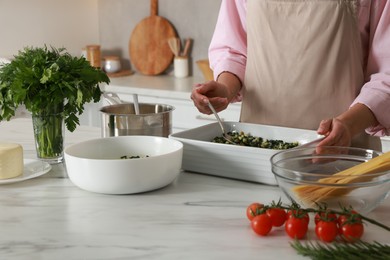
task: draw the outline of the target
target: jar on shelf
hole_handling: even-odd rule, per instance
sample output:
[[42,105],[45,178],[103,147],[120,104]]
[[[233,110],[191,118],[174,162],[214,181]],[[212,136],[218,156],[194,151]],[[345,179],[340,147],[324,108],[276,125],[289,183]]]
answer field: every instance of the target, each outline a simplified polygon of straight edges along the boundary
[[104,66],[103,68],[106,73],[115,73],[120,71],[121,69],[121,62],[119,57],[117,56],[105,56],[104,59]]
[[99,68],[101,67],[101,54],[100,45],[87,45],[86,48],[87,60],[90,62],[91,66]]

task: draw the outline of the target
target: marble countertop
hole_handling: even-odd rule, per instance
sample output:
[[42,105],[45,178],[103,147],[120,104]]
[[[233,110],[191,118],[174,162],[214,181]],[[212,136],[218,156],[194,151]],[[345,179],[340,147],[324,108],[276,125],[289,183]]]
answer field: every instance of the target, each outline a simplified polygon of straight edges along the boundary
[[[147,193],[132,195],[107,195],[88,192],[75,187],[67,177],[64,165],[57,167],[44,176],[13,184],[0,185],[0,224],[1,228],[0,245],[0,254],[2,259],[276,259],[306,259],[296,254],[289,244],[290,240],[281,228],[274,229],[267,237],[259,237],[252,232],[245,214],[246,207],[252,202],[257,201],[268,203],[283,197],[277,187],[227,179],[186,172],[182,172],[173,183],[164,188]],[[25,156],[31,159],[35,158],[31,121],[27,117],[0,123],[0,141],[10,141],[22,144],[25,150]],[[81,126],[73,133],[67,132],[65,140],[66,145],[88,139],[100,137],[100,128]],[[389,232],[367,223],[364,240],[390,243]],[[369,216],[389,226],[390,199],[387,199],[381,206],[371,212]],[[306,240],[315,240],[315,234],[311,226]]]

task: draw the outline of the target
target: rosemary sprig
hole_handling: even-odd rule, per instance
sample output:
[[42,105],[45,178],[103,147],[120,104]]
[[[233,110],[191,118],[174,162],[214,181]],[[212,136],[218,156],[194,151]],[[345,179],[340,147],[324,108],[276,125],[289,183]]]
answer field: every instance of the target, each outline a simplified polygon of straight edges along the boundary
[[372,243],[362,241],[358,241],[354,243],[342,243],[324,244],[317,242],[307,242],[304,244],[296,240],[290,243],[292,247],[296,250],[298,254],[309,257],[314,260],[331,259],[337,260],[354,259],[358,260],[360,259],[364,260],[368,259],[385,260],[390,260],[390,246],[379,243],[375,241]]

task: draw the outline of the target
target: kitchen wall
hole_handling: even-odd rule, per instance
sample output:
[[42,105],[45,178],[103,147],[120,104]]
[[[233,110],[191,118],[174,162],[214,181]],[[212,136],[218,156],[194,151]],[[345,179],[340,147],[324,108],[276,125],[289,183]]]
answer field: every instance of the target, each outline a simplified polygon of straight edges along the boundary
[[[199,59],[207,58],[207,51],[214,29],[217,18],[221,0],[158,0],[158,14],[170,21],[177,31],[180,38],[185,38],[189,37],[194,40],[191,55],[191,70],[193,75],[201,77],[201,73],[197,68],[194,62]],[[105,54],[118,54],[125,59],[126,66],[130,66],[131,62],[128,52],[128,45],[131,33],[136,25],[144,18],[150,15],[150,1],[146,0],[99,0],[98,10],[99,14],[100,41],[103,50]]]
[[97,0],[0,0],[0,57],[11,57],[26,46],[43,46],[43,44],[51,45],[57,47],[66,47],[69,52],[74,55],[80,55],[82,47],[89,43],[96,43],[99,41],[98,12],[98,4]]
[[[117,54],[121,56],[126,67],[132,67],[128,51],[128,45],[131,33],[137,24],[144,18],[150,15],[150,1],[146,0],[0,0],[0,57],[11,57],[26,46],[41,46],[45,44],[57,47],[66,47],[69,52],[74,55],[79,55],[84,45],[97,43],[101,45],[103,54]],[[191,61],[190,71],[192,75],[201,77],[201,73],[195,65],[195,60],[207,58],[207,51],[214,29],[217,18],[221,0],[158,0],[158,15],[168,19],[176,29],[179,37],[184,38],[191,37],[194,41],[190,56]],[[170,74],[172,67],[168,70]]]

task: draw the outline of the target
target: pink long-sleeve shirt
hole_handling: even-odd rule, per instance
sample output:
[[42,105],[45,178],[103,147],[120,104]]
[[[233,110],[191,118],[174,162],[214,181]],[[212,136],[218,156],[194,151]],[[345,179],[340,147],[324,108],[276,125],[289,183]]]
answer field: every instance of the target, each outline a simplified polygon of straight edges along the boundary
[[[386,0],[360,0],[358,12],[359,28],[365,62],[365,83],[362,87],[361,91],[352,104],[361,103],[371,109],[379,123],[377,126],[366,129],[367,133],[379,136],[390,135],[390,3]],[[209,49],[209,57],[212,70],[213,69],[215,78],[224,71],[228,71],[235,74],[243,83],[245,74],[247,46],[246,27],[246,0],[222,0],[220,11],[215,30]]]

